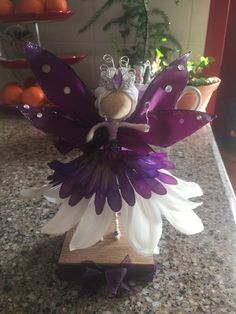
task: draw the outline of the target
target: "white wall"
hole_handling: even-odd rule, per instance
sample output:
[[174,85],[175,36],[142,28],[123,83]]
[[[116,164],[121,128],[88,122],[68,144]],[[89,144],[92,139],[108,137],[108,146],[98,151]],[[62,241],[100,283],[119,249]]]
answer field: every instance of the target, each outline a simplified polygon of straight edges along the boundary
[[[121,12],[121,8],[119,4],[108,11],[96,24],[83,34],[78,34],[78,29],[85,24],[88,20],[106,0],[68,0],[69,7],[76,12],[75,16],[63,22],[46,22],[40,23],[40,28],[43,46],[51,50],[56,53],[75,52],[84,52],[88,54],[88,58],[80,64],[75,66],[76,70],[90,87],[95,87],[97,83],[98,70],[103,54],[108,53],[112,53],[112,49],[110,41],[110,34],[102,32],[102,27],[111,17],[118,16]],[[209,10],[210,0],[182,0],[178,6],[175,5],[174,0],[151,0],[151,5],[164,10],[169,17],[171,22],[171,30],[175,37],[179,40],[183,47],[183,51],[187,51],[192,50],[194,59],[203,54]],[[118,30],[112,29],[112,36],[119,38]],[[0,68],[0,74],[1,82],[5,75]]]

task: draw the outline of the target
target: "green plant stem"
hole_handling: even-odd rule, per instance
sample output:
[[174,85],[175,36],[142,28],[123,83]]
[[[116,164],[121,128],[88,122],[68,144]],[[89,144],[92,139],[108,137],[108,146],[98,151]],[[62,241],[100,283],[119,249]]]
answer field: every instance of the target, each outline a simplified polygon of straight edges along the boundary
[[149,11],[148,0],[143,0],[143,2],[145,13],[145,22],[144,39],[144,48],[143,61],[145,61],[146,60],[148,55],[149,41]]
[[84,32],[85,31],[92,25],[101,17],[99,16],[102,16],[104,12],[110,8],[116,1],[117,3],[117,0],[107,0],[105,3],[96,13],[85,25],[85,26],[80,29],[79,32],[80,33]]

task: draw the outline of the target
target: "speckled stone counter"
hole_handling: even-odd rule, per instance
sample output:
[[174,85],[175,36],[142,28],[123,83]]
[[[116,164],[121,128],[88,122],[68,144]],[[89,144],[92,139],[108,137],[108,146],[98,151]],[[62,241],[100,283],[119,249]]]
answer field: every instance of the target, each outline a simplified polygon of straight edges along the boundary
[[181,178],[199,183],[204,191],[203,206],[195,210],[203,220],[205,230],[200,235],[186,236],[179,233],[165,221],[160,247],[160,254],[157,259],[157,269],[154,281],[147,284],[139,282],[130,282],[136,293],[127,294],[122,292],[115,299],[109,296],[104,286],[95,294],[84,293],[76,282],[63,282],[58,279],[55,272],[63,237],[52,237],[40,234],[40,228],[57,210],[43,199],[33,201],[22,199],[19,195],[20,190],[25,187],[43,184],[49,172],[47,162],[53,159],[66,160],[54,148],[50,138],[37,131],[22,119],[8,114],[0,114],[0,216],[0,293],[0,313],[9,314],[27,313],[31,314],[40,313],[102,313],[106,314],[117,313],[171,313],[175,314],[194,313],[236,313],[236,228],[233,217],[234,199],[230,186],[225,175],[223,165],[214,141],[210,128],[206,127],[193,136],[169,149],[170,157],[176,164],[175,174]]

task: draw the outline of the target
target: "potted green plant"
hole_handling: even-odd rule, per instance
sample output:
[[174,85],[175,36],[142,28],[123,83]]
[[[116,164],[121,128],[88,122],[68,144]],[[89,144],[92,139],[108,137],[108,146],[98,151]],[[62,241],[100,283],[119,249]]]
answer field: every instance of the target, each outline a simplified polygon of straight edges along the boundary
[[214,62],[214,58],[210,57],[201,56],[198,62],[188,61],[188,67],[189,77],[188,86],[192,86],[199,90],[202,99],[200,104],[198,108],[194,108],[195,100],[195,95],[191,92],[184,94],[180,99],[177,104],[177,109],[197,109],[200,111],[205,111],[213,92],[216,91],[221,81],[218,77],[208,77],[204,74],[204,70],[208,67],[210,63]]

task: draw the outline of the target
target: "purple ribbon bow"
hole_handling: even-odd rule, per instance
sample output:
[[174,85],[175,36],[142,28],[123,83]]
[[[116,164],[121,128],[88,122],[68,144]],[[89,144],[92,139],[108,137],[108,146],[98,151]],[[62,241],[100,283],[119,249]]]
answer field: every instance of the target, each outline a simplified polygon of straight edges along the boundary
[[87,287],[92,283],[96,283],[99,279],[104,278],[106,282],[108,288],[112,295],[117,295],[119,289],[121,288],[127,291],[131,290],[127,283],[125,282],[125,278],[127,274],[129,266],[130,264],[131,266],[131,261],[128,255],[127,255],[123,261],[121,263],[119,267],[110,269],[105,268],[100,266],[101,265],[94,264],[94,267],[86,267],[85,271],[84,272],[80,278],[81,284],[87,286]]

